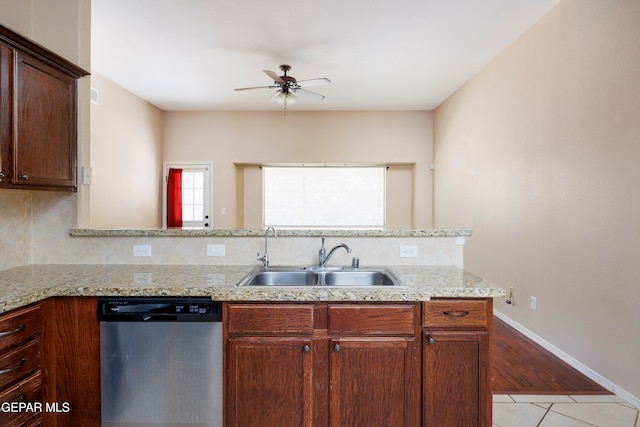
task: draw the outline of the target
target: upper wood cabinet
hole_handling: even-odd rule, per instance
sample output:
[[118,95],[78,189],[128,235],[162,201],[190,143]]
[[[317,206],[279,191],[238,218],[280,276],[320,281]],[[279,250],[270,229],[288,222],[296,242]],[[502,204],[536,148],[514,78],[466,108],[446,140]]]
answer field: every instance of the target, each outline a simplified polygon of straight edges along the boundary
[[0,188],[14,188],[61,191],[75,191],[77,187],[76,175],[77,161],[77,79],[89,73],[79,67],[39,45],[0,25]]

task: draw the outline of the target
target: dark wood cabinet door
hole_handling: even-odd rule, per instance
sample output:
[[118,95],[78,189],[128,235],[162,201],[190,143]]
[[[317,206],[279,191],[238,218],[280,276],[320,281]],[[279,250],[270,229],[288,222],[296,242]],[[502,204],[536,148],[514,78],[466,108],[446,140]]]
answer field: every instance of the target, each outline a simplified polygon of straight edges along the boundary
[[227,366],[226,425],[236,427],[290,427],[312,426],[313,408],[313,355],[311,338],[277,337],[238,337],[228,339],[227,354]]
[[423,401],[423,426],[428,427],[453,426],[460,427],[490,427],[492,420],[490,383],[488,379],[489,359],[489,332],[451,332],[447,331],[431,332],[426,331],[423,337],[423,374],[424,380]]
[[384,426],[388,427],[395,426],[401,427],[418,425],[420,417],[420,366],[414,339],[403,337],[332,338],[330,345],[330,425],[335,427],[344,426],[358,426],[369,427]]
[[14,160],[13,183],[28,186],[53,186],[74,189],[76,185],[77,119],[76,121],[76,79],[23,52],[16,51],[16,58],[14,82],[14,101],[16,108],[13,118],[13,150]]
[[58,410],[43,413],[44,420],[43,425],[48,427],[71,426],[96,427],[101,425],[100,374],[100,325],[97,315],[97,297],[52,297],[43,301],[43,401],[55,403]]
[[12,179],[12,95],[13,50],[0,42],[0,187],[5,183],[10,183]]

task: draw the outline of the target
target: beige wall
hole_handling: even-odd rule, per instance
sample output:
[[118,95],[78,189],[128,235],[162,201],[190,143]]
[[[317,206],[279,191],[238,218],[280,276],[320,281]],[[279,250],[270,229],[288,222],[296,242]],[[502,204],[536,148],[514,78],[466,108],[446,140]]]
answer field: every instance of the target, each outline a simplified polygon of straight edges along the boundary
[[91,102],[91,159],[92,177],[90,207],[91,214],[90,223],[91,228],[153,228],[161,226],[162,174],[162,111],[100,75],[93,72],[90,85],[98,92],[97,102]]
[[[256,196],[255,174],[237,170],[235,165],[257,163],[400,163],[405,165],[390,168],[390,184],[399,186],[399,191],[390,198],[390,202],[407,203],[408,198],[413,202],[411,212],[403,214],[392,209],[389,219],[400,228],[430,228],[432,224],[432,172],[428,169],[432,159],[432,113],[426,111],[368,112],[338,111],[305,112],[289,111],[286,117],[279,111],[249,112],[164,112],[164,161],[212,161],[214,165],[214,228],[225,228],[259,226],[256,210],[260,208],[261,199]],[[236,192],[236,186],[247,190],[253,197],[239,197]],[[407,174],[407,168],[413,169],[413,173]],[[226,215],[221,214],[222,208],[226,208]]]
[[[640,396],[640,342],[637,338],[640,321],[640,243],[640,166],[640,2],[633,0],[564,0],[542,20],[434,111],[435,183],[434,187],[435,227],[468,227],[474,229],[465,251],[465,268],[506,288],[514,287],[516,304],[509,306],[497,300],[497,309],[615,384],[616,391]],[[530,310],[530,296],[537,297],[537,311]]]

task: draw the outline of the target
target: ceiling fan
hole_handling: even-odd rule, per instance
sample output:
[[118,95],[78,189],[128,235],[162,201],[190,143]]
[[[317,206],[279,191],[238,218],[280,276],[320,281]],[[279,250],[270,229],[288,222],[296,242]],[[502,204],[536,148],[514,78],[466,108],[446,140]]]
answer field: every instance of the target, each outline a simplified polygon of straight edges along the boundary
[[237,91],[260,89],[278,89],[270,99],[269,102],[275,102],[284,106],[285,111],[288,105],[293,104],[297,98],[297,94],[303,95],[316,100],[323,100],[326,96],[305,89],[305,87],[332,83],[328,78],[318,78],[298,81],[293,77],[286,74],[291,69],[290,65],[283,64],[279,67],[285,75],[279,76],[274,72],[266,69],[262,71],[274,80],[273,85],[241,88],[234,89]]

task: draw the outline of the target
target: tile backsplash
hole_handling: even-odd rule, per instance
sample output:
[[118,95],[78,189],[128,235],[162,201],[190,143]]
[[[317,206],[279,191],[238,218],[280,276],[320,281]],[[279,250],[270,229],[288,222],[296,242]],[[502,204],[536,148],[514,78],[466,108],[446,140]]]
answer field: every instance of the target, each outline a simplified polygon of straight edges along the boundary
[[0,269],[4,269],[23,265],[27,265],[31,263],[31,253],[32,226],[31,222],[32,202],[30,192],[0,190]]
[[[69,230],[76,227],[77,198],[75,194],[48,192],[26,192],[0,191],[0,269],[32,264],[192,264],[260,265],[256,253],[264,251],[264,238],[258,237],[69,237]],[[345,243],[352,247],[352,253],[348,254],[343,250],[338,250],[330,261],[330,265],[350,265],[352,257],[358,257],[362,266],[370,265],[450,265],[463,266],[463,242],[455,237],[328,237],[326,243],[327,250],[337,243]],[[314,237],[270,237],[268,246],[271,265],[313,265],[317,263],[321,239]],[[147,246],[151,248],[151,256],[133,257],[133,247],[138,245]],[[207,245],[224,245],[224,256],[207,256]],[[400,257],[400,247],[415,246],[417,257]]]

